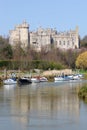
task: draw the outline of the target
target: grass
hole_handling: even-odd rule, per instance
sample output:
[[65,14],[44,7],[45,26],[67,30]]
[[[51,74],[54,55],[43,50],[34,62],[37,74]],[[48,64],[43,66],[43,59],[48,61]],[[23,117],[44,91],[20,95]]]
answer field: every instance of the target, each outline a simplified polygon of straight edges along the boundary
[[82,86],[84,87],[80,88],[80,90],[78,94],[80,98],[85,99],[87,99],[87,86]]

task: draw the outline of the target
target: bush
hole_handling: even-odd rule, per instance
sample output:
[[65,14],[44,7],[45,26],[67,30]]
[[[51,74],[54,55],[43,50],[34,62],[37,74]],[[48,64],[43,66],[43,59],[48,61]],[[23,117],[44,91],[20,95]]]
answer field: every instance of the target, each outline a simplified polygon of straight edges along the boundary
[[0,61],[0,67],[2,68],[3,67],[7,67],[9,65],[9,61]]
[[85,86],[81,88],[78,94],[79,96],[80,97],[84,99],[87,97],[87,86]]
[[7,61],[0,61],[0,68],[4,68],[4,67],[8,69],[15,69],[16,70],[20,68],[21,70],[25,70],[36,69],[34,68],[38,69],[47,70],[50,68],[51,70],[56,69],[58,70],[66,68],[60,63],[52,62],[38,60],[28,61],[24,60],[26,61],[19,61],[9,60]]

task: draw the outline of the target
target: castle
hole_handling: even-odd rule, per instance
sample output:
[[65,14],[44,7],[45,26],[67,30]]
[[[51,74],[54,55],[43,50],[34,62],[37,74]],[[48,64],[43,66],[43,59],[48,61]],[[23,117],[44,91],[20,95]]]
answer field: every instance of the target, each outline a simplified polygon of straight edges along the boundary
[[57,48],[66,49],[71,49],[69,48],[74,49],[79,48],[79,39],[78,28],[77,26],[75,30],[71,30],[66,32],[57,32],[57,30],[49,28],[48,29],[38,28],[37,31],[30,32],[29,29],[29,24],[24,21],[23,23],[17,26],[16,26],[14,30],[9,31],[9,43],[13,46],[14,46],[19,43],[20,43],[22,48],[32,47],[34,49],[38,51],[42,51],[40,50],[44,47],[48,48],[52,45]]

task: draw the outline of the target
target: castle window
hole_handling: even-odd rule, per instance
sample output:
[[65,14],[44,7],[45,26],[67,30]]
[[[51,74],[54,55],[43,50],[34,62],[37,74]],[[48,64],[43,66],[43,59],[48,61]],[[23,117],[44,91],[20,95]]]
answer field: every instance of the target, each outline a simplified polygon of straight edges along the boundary
[[55,41],[56,46],[57,45],[57,41]]
[[61,45],[61,41],[59,41],[59,45]]
[[36,42],[33,42],[33,44],[36,44]]
[[65,41],[63,41],[63,45],[65,45]]
[[67,41],[67,46],[69,46],[69,41]]
[[54,42],[53,38],[51,38],[51,44],[55,43]]
[[74,45],[74,42],[71,44]]

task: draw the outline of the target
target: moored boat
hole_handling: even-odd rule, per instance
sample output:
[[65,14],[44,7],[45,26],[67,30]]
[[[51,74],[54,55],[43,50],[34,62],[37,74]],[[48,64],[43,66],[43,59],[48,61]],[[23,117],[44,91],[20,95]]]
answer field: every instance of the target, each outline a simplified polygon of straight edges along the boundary
[[73,74],[75,75],[71,75],[59,76],[54,77],[54,81],[56,82],[61,81],[67,81],[76,80],[80,80],[84,78],[82,74]]
[[71,79],[69,80],[79,80],[84,78],[85,77],[81,74],[73,74],[75,75],[71,75],[67,76]]
[[40,79],[36,77],[32,77],[31,79],[32,83],[39,83],[40,81]]
[[49,80],[45,77],[35,77],[31,78],[32,83],[36,83],[43,82],[47,82]]
[[69,81],[69,80],[68,76],[58,76],[54,77],[54,79],[55,82],[62,81]]
[[49,80],[45,77],[40,77],[40,82],[47,82]]
[[8,85],[13,84],[17,84],[17,80],[14,78],[11,78],[3,80],[3,83]]
[[24,77],[23,78],[19,78],[18,81],[19,84],[22,85],[31,84],[32,83],[31,79]]

